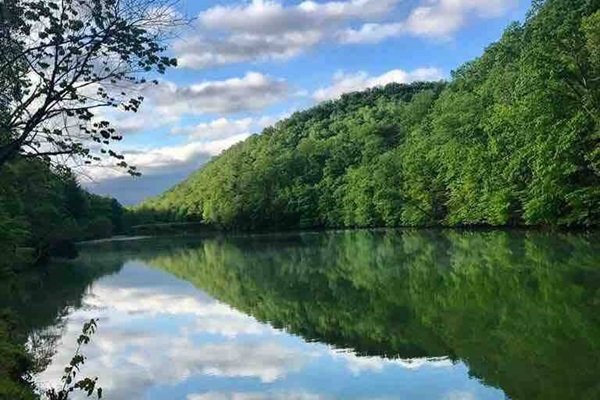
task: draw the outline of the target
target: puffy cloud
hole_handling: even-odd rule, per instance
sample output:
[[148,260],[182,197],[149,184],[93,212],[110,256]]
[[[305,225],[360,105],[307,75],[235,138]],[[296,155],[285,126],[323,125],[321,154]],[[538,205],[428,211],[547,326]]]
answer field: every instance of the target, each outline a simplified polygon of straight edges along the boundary
[[421,6],[415,8],[404,21],[389,23],[368,23],[357,29],[346,29],[338,34],[339,41],[346,43],[371,43],[378,42],[387,38],[403,35],[410,35],[437,38],[447,38],[465,26],[471,16],[482,18],[493,18],[503,15],[516,5],[517,0],[491,0],[487,1],[475,0],[433,0],[424,2]]
[[176,182],[180,182],[216,155],[235,144],[248,138],[251,134],[243,133],[209,141],[195,141],[175,146],[167,146],[143,149],[126,149],[122,152],[127,162],[131,165],[135,165],[143,176],[134,178],[126,175],[123,169],[106,165],[99,165],[84,167],[77,169],[82,183],[85,187],[95,193],[115,197],[124,205],[135,205],[145,198],[159,194],[173,186]]
[[195,115],[211,113],[222,114],[230,114],[247,111],[257,111],[283,100],[289,96],[290,90],[285,80],[271,77],[255,72],[248,72],[243,78],[235,78],[219,81],[207,81],[187,86],[180,87],[170,81],[149,90],[150,99],[158,113],[165,115],[177,115],[190,114]]
[[[165,168],[174,168],[185,165],[198,159],[205,160],[211,157],[219,154],[226,149],[250,136],[247,132],[221,139],[209,141],[196,141],[174,146],[170,146],[142,149],[126,149],[121,152],[130,165],[135,165],[141,173],[151,175],[157,173],[165,173]],[[86,170],[85,175],[94,180],[101,180],[121,176],[125,173],[120,169],[112,168],[108,166],[92,166]]]
[[212,7],[200,13],[196,30],[175,43],[174,48],[181,66],[198,69],[233,63],[287,59],[333,37],[336,30],[353,21],[362,21],[379,20],[394,9],[399,0],[356,0],[323,2],[305,1],[295,5],[287,6],[278,1],[253,0],[253,2]]
[[368,88],[385,85],[391,83],[408,83],[418,81],[433,81],[443,79],[443,74],[438,68],[420,68],[409,72],[401,70],[392,70],[382,75],[373,77],[364,72],[360,72],[352,74],[341,72],[336,73],[333,79],[333,84],[328,87],[318,89],[313,94],[313,98],[319,101],[334,99],[346,93],[363,90]]
[[502,15],[512,8],[516,4],[516,0],[489,0],[484,2],[477,0],[438,0],[417,8],[411,13],[406,22],[406,28],[408,32],[418,35],[440,37],[448,36],[454,33],[465,25],[469,16],[474,15],[481,18],[490,18]]
[[404,32],[404,24],[400,23],[390,23],[386,24],[368,23],[370,24],[365,24],[359,29],[347,29],[338,33],[338,39],[343,43],[376,43],[390,37],[398,36]]
[[310,0],[291,6],[285,6],[280,2],[265,0],[253,0],[252,3],[213,7],[199,14],[199,21],[205,28],[229,32],[269,34],[280,34],[284,32],[294,32],[305,31],[317,28],[329,27],[333,24],[359,19],[360,20],[380,17],[393,10],[400,0],[362,0],[334,1],[319,3]]
[[206,81],[186,86],[180,86],[170,81],[165,80],[156,85],[150,83],[130,88],[130,96],[144,96],[144,101],[137,113],[129,112],[111,108],[102,110],[97,115],[97,119],[107,119],[124,134],[134,134],[145,130],[162,128],[168,125],[172,126],[178,123],[184,115],[197,115],[210,114],[225,115],[243,112],[256,112],[286,99],[292,94],[288,85],[285,80],[268,76],[257,72],[248,72],[244,76],[221,80]]
[[[254,0],[250,2],[215,6],[200,13],[195,31],[186,35],[175,43],[174,47],[181,66],[198,69],[233,63],[288,59],[323,42],[360,43],[375,43],[391,37],[406,35],[447,38],[465,25],[470,17],[491,18],[503,15],[516,4],[518,0],[424,0],[403,18],[397,18],[399,0],[358,0],[317,2],[309,0],[292,5],[285,5],[278,1]],[[356,23],[363,24],[358,28],[352,27]]]
[[254,122],[252,118],[246,118],[238,120],[232,120],[225,118],[220,118],[212,121],[200,123],[192,126],[176,127],[171,130],[171,134],[183,134],[192,139],[206,139],[225,138],[241,134],[248,133],[252,128]]
[[201,69],[209,67],[236,63],[275,60],[284,60],[296,56],[304,50],[317,44],[323,39],[323,33],[317,29],[301,32],[285,32],[278,35],[238,34],[218,39],[209,37],[191,36],[177,41],[174,45],[174,49],[178,56],[179,66],[197,69]]

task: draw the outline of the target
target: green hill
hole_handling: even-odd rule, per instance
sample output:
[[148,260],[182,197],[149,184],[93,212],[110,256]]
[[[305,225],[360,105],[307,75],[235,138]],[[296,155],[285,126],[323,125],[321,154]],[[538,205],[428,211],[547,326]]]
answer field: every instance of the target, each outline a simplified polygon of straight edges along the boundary
[[600,214],[600,0],[549,0],[535,2],[526,22],[509,26],[500,40],[488,47],[481,57],[458,68],[448,83],[395,84],[343,96],[340,100],[324,103],[288,118],[224,152],[180,184],[156,198],[149,199],[135,209],[141,214],[164,214],[171,220],[201,220],[218,227],[236,229],[280,229],[318,227],[352,227],[418,225],[598,225]]

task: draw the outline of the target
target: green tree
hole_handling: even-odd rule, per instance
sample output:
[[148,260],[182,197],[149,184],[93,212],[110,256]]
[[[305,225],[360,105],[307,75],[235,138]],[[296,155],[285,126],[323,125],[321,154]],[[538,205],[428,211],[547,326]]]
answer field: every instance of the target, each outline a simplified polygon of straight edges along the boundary
[[446,225],[451,226],[511,226],[515,225],[590,226],[600,225],[600,129],[599,0],[536,0],[525,22],[510,24],[499,41],[490,45],[480,57],[457,68],[448,83],[394,84],[347,95],[296,114],[227,151],[180,184],[156,198],[147,200],[137,210],[164,212],[185,209],[185,217],[227,229],[271,229]]
[[180,21],[173,20],[168,1],[143,0],[37,1],[6,0],[2,3],[0,15],[2,53],[0,57],[0,81],[5,115],[2,119],[0,150],[0,169],[18,155],[28,158],[46,158],[63,155],[83,158],[87,164],[98,160],[105,155],[115,158],[117,165],[127,169],[132,175],[138,172],[110,148],[111,143],[122,138],[106,119],[99,121],[94,117],[96,108],[116,107],[126,111],[136,111],[143,100],[142,96],[128,97],[125,88],[146,84],[144,75],[153,70],[162,74],[168,66],[176,65],[176,60],[161,55],[164,49],[163,39],[167,31]]

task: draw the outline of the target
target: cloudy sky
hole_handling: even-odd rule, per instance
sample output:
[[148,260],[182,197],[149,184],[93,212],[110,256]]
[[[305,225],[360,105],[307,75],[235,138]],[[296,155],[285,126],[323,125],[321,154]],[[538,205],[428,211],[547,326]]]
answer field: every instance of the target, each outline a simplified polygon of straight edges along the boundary
[[417,80],[436,80],[448,78],[451,71],[464,62],[478,56],[489,43],[498,39],[509,22],[523,19],[531,0],[253,0],[244,1],[214,0],[201,1],[181,0],[177,12],[195,19],[192,25],[171,42],[170,51],[179,61],[179,67],[162,76],[160,85],[144,90],[145,101],[139,113],[121,113],[109,116],[125,135],[118,148],[144,175],[140,178],[129,178],[112,168],[96,168],[83,173],[82,183],[96,193],[114,196],[126,205],[135,204],[146,197],[157,194],[177,183],[221,151],[296,111],[349,92],[393,82],[405,83]]

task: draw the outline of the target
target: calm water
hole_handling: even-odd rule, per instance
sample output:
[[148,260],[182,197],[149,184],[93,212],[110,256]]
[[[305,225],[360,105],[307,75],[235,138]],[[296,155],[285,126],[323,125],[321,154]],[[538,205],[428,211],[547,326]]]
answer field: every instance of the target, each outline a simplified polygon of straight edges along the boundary
[[76,338],[85,320],[99,318],[99,331],[84,351],[88,358],[82,374],[97,375],[108,399],[183,399],[187,400],[312,399],[596,399],[600,397],[600,235],[511,232],[440,232],[418,231],[384,232],[359,231],[330,233],[273,235],[202,239],[152,239],[87,245],[76,263],[58,265],[20,277],[10,304],[23,318],[41,370],[35,379],[42,384],[56,383],[74,351]]

